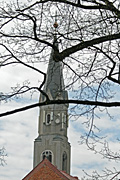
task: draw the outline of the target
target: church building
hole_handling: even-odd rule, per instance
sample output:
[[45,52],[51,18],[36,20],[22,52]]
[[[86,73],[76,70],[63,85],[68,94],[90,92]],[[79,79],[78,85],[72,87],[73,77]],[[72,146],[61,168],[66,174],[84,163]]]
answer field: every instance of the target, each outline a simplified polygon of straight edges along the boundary
[[[53,179],[72,179],[70,180],[78,179],[77,177],[73,177],[69,175],[70,173],[70,166],[71,148],[70,144],[68,141],[67,133],[68,123],[68,104],[54,104],[52,105],[48,105],[40,107],[40,113],[38,127],[38,137],[35,139],[34,144],[34,151],[33,170],[22,180],[40,180],[44,179],[48,180]],[[56,61],[55,60],[55,54],[53,49],[52,49],[49,61],[46,78],[46,82],[45,82],[43,90],[48,96],[50,100],[55,100],[59,99],[66,100],[68,99],[68,93],[65,89],[64,81],[63,76],[63,69],[62,62]],[[58,44],[57,39],[55,34],[54,41],[55,42],[53,42],[57,49],[58,49]],[[42,93],[40,96],[40,102],[44,102],[46,97],[45,97]],[[39,178],[34,178],[37,176]]]

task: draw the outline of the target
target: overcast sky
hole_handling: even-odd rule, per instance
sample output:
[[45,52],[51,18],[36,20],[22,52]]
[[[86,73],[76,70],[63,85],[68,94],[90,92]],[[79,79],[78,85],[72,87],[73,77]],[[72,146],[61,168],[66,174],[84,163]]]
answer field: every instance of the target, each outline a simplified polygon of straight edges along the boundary
[[[26,174],[32,170],[33,164],[33,154],[34,140],[38,135],[37,130],[38,132],[38,125],[39,107],[34,109],[12,115],[0,118],[0,147],[5,147],[8,155],[6,158],[6,163],[7,163],[4,167],[0,166],[0,180],[19,180],[23,178]],[[79,145],[80,136],[83,132],[85,127],[83,127],[82,122],[87,119],[83,118],[82,119],[74,122],[72,118],[70,121],[68,131],[69,141],[71,144],[71,174],[80,177],[84,175],[82,169],[89,173],[95,170],[101,170],[106,167],[111,168],[115,166],[119,169],[120,167],[119,163],[108,161],[90,151],[88,151],[86,145]],[[41,80],[41,76],[40,79],[37,74],[21,66],[14,66],[6,68],[5,67],[0,69],[0,92],[6,91],[10,91],[10,87],[14,87],[18,83],[22,84],[23,80],[30,79],[31,85],[36,84]],[[114,117],[110,122],[108,116],[100,112],[101,119],[97,118],[95,119],[98,127],[102,129],[101,133],[106,136],[107,135],[109,140],[111,141],[110,145],[113,150],[119,149],[118,143],[116,144],[115,140],[119,135],[120,124],[119,117],[119,108],[111,108],[110,111]],[[20,100],[14,100],[7,103],[0,103],[0,112],[2,112],[19,107],[21,107],[27,104],[38,102],[40,96],[36,94],[31,98],[27,95]]]
[[[5,159],[7,164],[3,166],[5,167],[0,166],[0,180],[18,180],[22,179],[25,175],[31,171],[33,167],[33,154],[34,140],[38,135],[38,125],[39,107],[34,109],[12,115],[0,118],[0,148],[5,147],[7,155],[8,155]],[[108,161],[104,159],[99,155],[94,154],[93,152],[89,151],[86,145],[80,145],[79,141],[81,136],[85,129],[82,123],[87,119],[83,118],[77,121],[71,121],[74,119],[70,119],[69,123],[68,132],[69,141],[71,144],[71,175],[77,176],[80,178],[84,176],[83,169],[88,173],[92,173],[92,171],[96,170],[100,172],[106,167],[112,170],[114,166],[120,169],[120,163],[112,161]],[[38,74],[22,66],[11,66],[7,67],[0,68],[0,92],[7,92],[11,91],[11,87],[15,87],[17,83],[18,84],[22,85],[24,80],[30,80],[31,86],[38,85],[39,81],[41,81],[41,75],[39,78]],[[95,119],[97,126],[101,129],[100,133],[107,137],[110,142],[110,148],[113,150],[119,150],[119,144],[115,141],[120,135],[120,108],[111,108],[110,111],[111,114],[114,118],[110,121],[108,116],[101,111],[101,114],[99,111],[99,116],[102,118],[97,118]],[[27,104],[34,103],[39,101],[39,95],[35,93],[32,99],[27,94],[20,100],[13,100],[9,102],[0,104],[0,113],[8,111],[16,108],[25,106]],[[42,70],[47,68],[38,65],[36,66]],[[120,98],[119,91],[115,97]]]

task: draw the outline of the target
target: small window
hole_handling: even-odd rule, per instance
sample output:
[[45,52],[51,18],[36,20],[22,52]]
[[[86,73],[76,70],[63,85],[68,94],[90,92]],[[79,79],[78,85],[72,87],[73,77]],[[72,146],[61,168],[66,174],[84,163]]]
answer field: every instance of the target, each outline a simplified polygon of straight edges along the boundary
[[46,125],[52,124],[51,123],[51,116],[52,115],[48,114],[46,116]]
[[67,172],[67,154],[68,153],[64,152],[62,158],[62,170],[66,172]]
[[48,150],[47,150],[43,152],[42,155],[42,159],[43,159],[47,158],[52,164],[52,152]]

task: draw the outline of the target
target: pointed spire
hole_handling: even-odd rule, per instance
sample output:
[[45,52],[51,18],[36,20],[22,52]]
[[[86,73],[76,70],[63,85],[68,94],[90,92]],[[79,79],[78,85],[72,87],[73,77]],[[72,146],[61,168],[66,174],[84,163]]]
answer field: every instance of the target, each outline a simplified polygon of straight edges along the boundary
[[63,68],[62,66],[62,62],[56,62],[53,57],[54,57],[54,51],[52,48],[52,50],[49,61],[47,73],[47,77],[44,89],[46,93],[47,92],[50,91],[51,94],[53,99],[55,99],[58,93],[62,92],[62,90],[63,92],[65,87],[64,86],[63,71],[62,73]]
[[[44,91],[46,92],[50,92],[51,95],[53,99],[57,99],[55,98],[60,94],[64,100],[65,99],[67,98],[67,91],[65,91],[64,81],[63,76],[63,69],[62,62],[58,61],[55,61],[55,56],[54,49],[52,49],[50,57],[48,66],[46,82],[44,87]],[[55,20],[54,26],[55,28],[55,32],[53,44],[54,45],[56,46],[59,51],[58,44],[56,30],[57,26],[58,28],[57,17],[57,13],[56,11]]]

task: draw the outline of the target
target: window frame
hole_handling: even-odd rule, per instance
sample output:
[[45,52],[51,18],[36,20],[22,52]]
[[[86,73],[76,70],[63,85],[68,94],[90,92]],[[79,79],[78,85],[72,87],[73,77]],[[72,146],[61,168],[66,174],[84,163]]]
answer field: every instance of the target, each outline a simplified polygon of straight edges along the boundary
[[50,150],[46,150],[41,153],[41,155],[43,161],[46,157],[52,164],[53,162],[53,152]]
[[[52,114],[48,113],[46,115],[46,125],[50,125],[51,123],[51,115]],[[48,118],[49,116],[49,120]]]
[[64,151],[62,155],[62,169],[63,171],[67,172],[67,153]]

